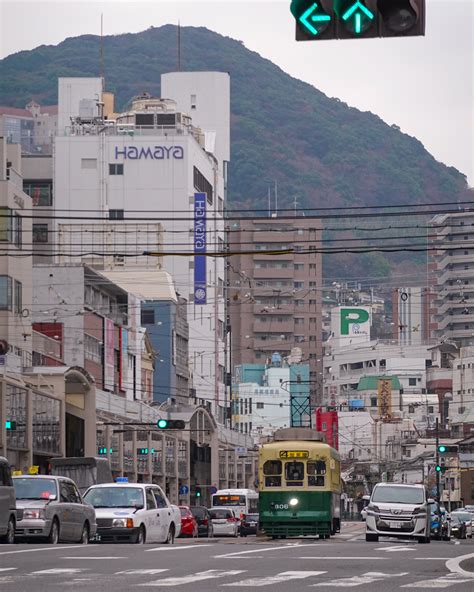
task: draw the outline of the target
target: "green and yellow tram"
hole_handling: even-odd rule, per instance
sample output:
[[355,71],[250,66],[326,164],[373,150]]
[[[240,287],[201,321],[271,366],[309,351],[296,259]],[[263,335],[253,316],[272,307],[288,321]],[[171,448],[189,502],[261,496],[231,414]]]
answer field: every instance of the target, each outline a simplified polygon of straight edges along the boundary
[[340,529],[340,496],[341,490],[340,457],[337,451],[322,441],[321,434],[309,428],[289,428],[278,430],[274,436],[274,441],[263,445],[259,453],[259,512],[260,528],[267,536],[285,538],[289,536],[318,535],[322,538],[328,538]]

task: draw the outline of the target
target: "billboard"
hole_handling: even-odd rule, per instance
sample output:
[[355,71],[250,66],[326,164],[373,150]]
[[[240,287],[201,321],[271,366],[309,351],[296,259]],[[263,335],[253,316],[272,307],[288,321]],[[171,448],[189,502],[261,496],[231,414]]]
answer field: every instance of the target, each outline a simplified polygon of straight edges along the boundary
[[194,304],[202,305],[207,303],[206,259],[205,255],[207,246],[206,227],[206,193],[195,193],[194,196],[194,261]]
[[333,336],[339,346],[343,346],[353,344],[358,344],[370,341],[370,333],[372,316],[370,307],[352,306],[342,306],[331,309],[331,328]]
[[121,327],[120,332],[120,363],[119,386],[120,390],[126,390],[127,386],[127,382],[128,356],[128,334],[127,329]]
[[114,331],[115,329],[113,320],[106,318],[104,320],[104,389],[114,391]]
[[384,420],[390,420],[392,417],[392,383],[391,379],[378,379],[378,394],[377,392],[378,409],[380,418]]

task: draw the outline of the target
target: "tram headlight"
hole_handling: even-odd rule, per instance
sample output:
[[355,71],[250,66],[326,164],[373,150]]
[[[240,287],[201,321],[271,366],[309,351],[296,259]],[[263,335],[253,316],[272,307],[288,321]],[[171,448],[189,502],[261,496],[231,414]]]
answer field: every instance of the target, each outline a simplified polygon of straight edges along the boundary
[[299,502],[300,501],[296,498],[291,498],[289,501],[289,505],[293,507],[297,506]]

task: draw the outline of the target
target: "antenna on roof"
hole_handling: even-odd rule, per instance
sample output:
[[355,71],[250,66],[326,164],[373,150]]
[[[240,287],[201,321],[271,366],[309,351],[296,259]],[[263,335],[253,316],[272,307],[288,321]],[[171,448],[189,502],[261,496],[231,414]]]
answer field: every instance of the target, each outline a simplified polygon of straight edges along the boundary
[[178,52],[177,67],[177,72],[181,71],[181,40],[180,25],[180,21],[178,21],[177,34],[177,48]]
[[104,76],[104,58],[103,37],[103,13],[101,13],[101,18],[100,39],[100,76],[103,80]]

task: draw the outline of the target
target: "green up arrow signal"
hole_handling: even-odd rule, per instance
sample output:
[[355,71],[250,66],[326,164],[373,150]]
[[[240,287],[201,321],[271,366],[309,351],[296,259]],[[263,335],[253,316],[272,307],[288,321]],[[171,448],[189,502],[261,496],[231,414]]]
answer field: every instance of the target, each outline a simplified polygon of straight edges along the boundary
[[331,16],[322,9],[317,2],[312,3],[309,7],[306,7],[308,2],[301,2],[301,0],[293,0],[290,10],[299,24],[303,27],[305,31],[315,36],[323,32],[328,26],[331,20]]
[[371,25],[375,18],[375,15],[363,4],[358,0],[356,2],[352,3],[342,15],[341,18],[346,23],[346,27],[350,29],[354,34],[359,35],[368,29]]

